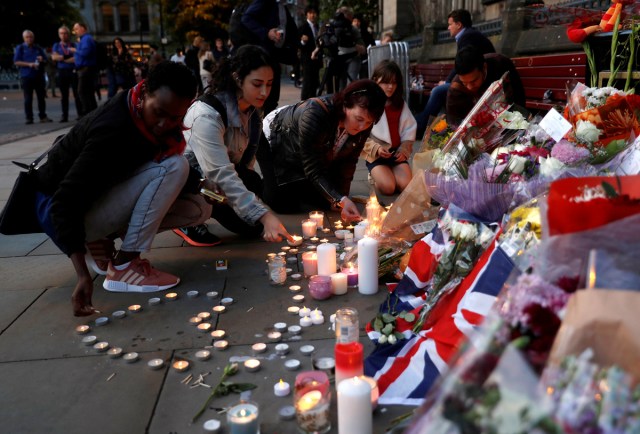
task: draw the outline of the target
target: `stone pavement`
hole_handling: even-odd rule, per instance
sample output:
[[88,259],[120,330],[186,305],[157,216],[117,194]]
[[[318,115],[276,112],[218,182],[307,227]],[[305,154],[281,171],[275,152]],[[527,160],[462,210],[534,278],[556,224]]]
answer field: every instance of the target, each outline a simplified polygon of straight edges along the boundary
[[[108,293],[102,289],[103,277],[95,278],[94,304],[106,317],[133,304],[141,304],[142,311],[97,328],[93,323],[97,315],[87,318],[73,318],[69,299],[76,279],[70,262],[45,235],[0,236],[0,412],[0,432],[13,433],[202,433],[204,421],[214,418],[222,421],[223,432],[230,432],[225,415],[214,411],[238,401],[238,394],[215,398],[203,416],[191,424],[191,419],[203,404],[212,389],[181,384],[185,376],[211,372],[204,380],[215,387],[225,365],[231,360],[241,361],[252,355],[251,344],[267,341],[266,335],[277,321],[297,325],[298,318],[287,314],[287,307],[294,305],[288,287],[291,280],[283,287],[271,287],[264,272],[266,253],[279,251],[280,245],[236,238],[211,219],[209,228],[224,239],[223,244],[209,248],[190,247],[172,232],[160,234],[146,256],[154,266],[181,276],[182,282],[176,289],[180,299],[149,307],[148,298],[165,294],[128,294]],[[289,343],[292,352],[286,356],[276,356],[273,343],[268,343],[268,351],[258,356],[262,363],[261,371],[250,373],[243,368],[231,381],[256,383],[252,399],[260,404],[261,434],[297,432],[296,421],[280,421],[277,410],[292,403],[292,396],[276,398],[272,386],[282,378],[293,386],[297,372],[284,369],[284,360],[295,358],[302,362],[302,370],[310,370],[312,357],[333,355],[334,336],[328,321],[329,315],[342,306],[356,307],[360,313],[361,337],[367,355],[373,347],[364,334],[364,324],[373,317],[385,295],[384,287],[374,296],[362,296],[355,290],[322,302],[310,299],[304,279],[302,285],[307,298],[303,305],[324,311],[327,323],[304,329],[300,338],[283,333],[283,341]],[[11,161],[31,162],[63,129],[0,145],[0,208],[4,205],[18,171]],[[210,361],[197,361],[194,352],[212,344],[212,338],[189,324],[189,318],[220,303],[220,299],[210,300],[204,294],[209,291],[218,291],[222,297],[232,297],[235,301],[223,315],[213,315],[212,326],[226,331],[230,346],[226,351],[213,351]],[[83,344],[74,329],[79,324],[89,324],[99,340],[140,354],[140,361],[128,364],[121,358],[113,359]],[[386,406],[374,411],[374,432],[383,433],[393,418],[410,411],[410,407]],[[353,194],[368,194],[366,167],[360,162],[352,190]],[[292,232],[300,234],[303,215],[282,216],[285,226]],[[299,90],[286,82],[280,104],[294,103],[299,97]],[[173,362],[181,359],[191,362],[190,370],[180,374],[170,367]],[[151,358],[162,358],[166,363],[163,369],[151,370],[146,365]],[[333,434],[338,432],[335,390],[332,399]],[[214,262],[224,258],[229,262],[227,271],[216,271]],[[299,346],[313,344],[316,352],[311,356],[302,355]],[[187,291],[200,291],[198,298],[188,299]]]

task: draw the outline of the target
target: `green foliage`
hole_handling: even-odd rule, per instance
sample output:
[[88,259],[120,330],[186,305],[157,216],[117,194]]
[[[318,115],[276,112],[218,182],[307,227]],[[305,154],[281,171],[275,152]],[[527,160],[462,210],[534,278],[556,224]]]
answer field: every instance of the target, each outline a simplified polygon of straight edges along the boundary
[[[234,7],[241,2],[233,2],[222,0],[163,0],[165,21],[170,29],[175,41],[178,41],[188,46],[194,37],[199,35],[203,37],[213,45],[214,39],[220,37],[226,40],[228,36],[227,32],[230,16]],[[157,2],[160,0],[152,0]]]

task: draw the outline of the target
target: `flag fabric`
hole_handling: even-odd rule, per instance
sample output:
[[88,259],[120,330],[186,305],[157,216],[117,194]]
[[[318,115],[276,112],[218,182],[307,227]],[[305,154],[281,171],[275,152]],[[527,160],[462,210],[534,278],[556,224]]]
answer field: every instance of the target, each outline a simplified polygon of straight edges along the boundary
[[[380,393],[379,402],[384,405],[421,405],[431,385],[448,369],[447,364],[464,340],[482,321],[489,311],[502,287],[513,269],[514,264],[501,248],[496,246],[498,236],[480,256],[473,269],[451,293],[441,299],[417,336],[411,332],[413,325],[400,318],[396,319],[396,330],[404,334],[405,338],[392,345],[386,344],[379,345],[365,360],[365,374],[377,380]],[[380,310],[384,312],[391,310],[398,312],[404,310],[412,312],[418,317],[429,287],[429,282],[439,255],[445,245],[433,234],[429,234],[415,245],[404,277],[389,295],[388,300],[383,303]],[[367,324],[367,334],[376,343],[380,335]]]

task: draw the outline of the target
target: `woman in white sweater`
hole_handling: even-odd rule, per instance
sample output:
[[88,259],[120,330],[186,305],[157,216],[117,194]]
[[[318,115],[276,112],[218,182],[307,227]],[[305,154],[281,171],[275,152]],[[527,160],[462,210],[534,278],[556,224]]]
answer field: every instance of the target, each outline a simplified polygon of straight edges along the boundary
[[384,113],[378,122],[374,125],[369,138],[366,143],[362,153],[366,160],[367,167],[378,191],[385,195],[391,195],[404,190],[412,178],[411,168],[408,161],[412,153],[412,148],[416,133],[416,122],[407,104],[403,99],[404,90],[402,73],[399,67],[395,62],[388,60],[382,60],[374,70],[371,79],[377,83],[385,93],[387,100]]

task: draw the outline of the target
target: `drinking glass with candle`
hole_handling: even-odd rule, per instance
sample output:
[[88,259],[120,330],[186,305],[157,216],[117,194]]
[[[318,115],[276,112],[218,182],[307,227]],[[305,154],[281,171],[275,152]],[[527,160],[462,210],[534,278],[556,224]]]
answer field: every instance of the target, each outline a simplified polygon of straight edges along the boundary
[[302,255],[303,266],[303,270],[306,277],[312,276],[317,274],[317,256],[316,252],[304,252]]
[[346,307],[338,310],[335,315],[335,321],[336,343],[346,344],[359,341],[359,322],[358,311],[354,308]]
[[330,406],[331,396],[331,391],[329,379],[326,373],[321,371],[309,371],[300,373],[296,377],[294,392],[294,406],[296,410],[296,417],[299,430],[303,433],[327,433],[331,428]]
[[320,229],[324,228],[323,227],[324,217],[324,212],[320,211],[311,211],[309,214],[309,218],[314,221],[316,222],[316,227]]
[[331,274],[332,287],[332,291],[334,295],[342,295],[347,293],[347,275],[341,272]]
[[229,409],[227,413],[227,422],[228,422],[231,434],[257,434],[259,431],[259,419],[258,421],[259,411],[258,406],[256,403],[249,401],[240,401],[239,403]]
[[317,228],[316,223],[314,220],[308,219],[307,220],[303,220],[302,225],[302,234],[303,238],[308,239],[316,236]]

